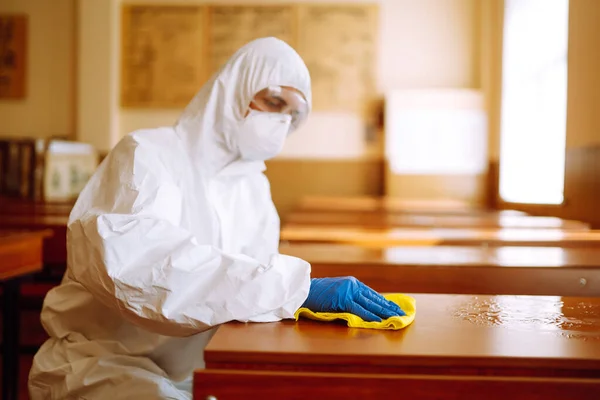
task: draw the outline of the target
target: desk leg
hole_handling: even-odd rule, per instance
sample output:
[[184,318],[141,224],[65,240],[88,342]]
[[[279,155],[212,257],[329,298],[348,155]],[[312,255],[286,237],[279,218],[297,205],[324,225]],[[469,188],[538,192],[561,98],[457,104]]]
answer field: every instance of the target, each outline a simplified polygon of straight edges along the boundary
[[19,371],[19,349],[18,345],[19,333],[19,297],[20,291],[18,278],[3,282],[3,329],[2,352],[3,366],[2,389],[2,399],[9,400],[16,400],[17,398]]

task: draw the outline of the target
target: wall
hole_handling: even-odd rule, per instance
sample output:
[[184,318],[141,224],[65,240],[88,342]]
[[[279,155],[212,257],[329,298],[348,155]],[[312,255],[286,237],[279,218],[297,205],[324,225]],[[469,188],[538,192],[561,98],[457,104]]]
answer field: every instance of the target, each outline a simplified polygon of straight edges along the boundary
[[[380,0],[380,39],[378,46],[377,74],[376,79],[378,91],[374,96],[381,97],[386,91],[401,88],[480,88],[479,43],[479,0]],[[383,195],[382,184],[383,170],[379,152],[366,146],[364,140],[364,122],[345,115],[313,112],[304,130],[287,143],[282,156],[268,163],[274,199],[280,211],[285,214],[303,194]],[[89,0],[90,5],[80,13],[81,20],[101,17],[110,21],[94,30],[80,31],[82,44],[94,42],[97,48],[94,59],[109,55],[116,65],[93,61],[87,56],[81,57],[80,124],[79,134],[82,139],[93,143],[102,150],[109,150],[121,136],[135,129],[173,124],[181,110],[142,110],[122,109],[118,108],[118,75],[120,6],[129,0]],[[421,193],[422,186],[409,177],[409,184],[404,186],[401,194],[409,196],[414,192]],[[95,125],[93,115],[86,111],[96,107],[100,123]],[[253,4],[251,0],[232,0],[228,3]],[[104,86],[104,90],[83,89],[86,84],[92,87]],[[203,3],[207,1],[185,0],[177,3]],[[296,184],[291,191],[289,184],[291,176]],[[282,1],[264,1],[260,3],[276,3]],[[316,147],[318,151],[308,152]]]
[[[600,228],[600,209],[598,205],[600,198],[600,76],[600,54],[598,50],[600,46],[600,2],[595,0],[570,0],[569,11],[568,94],[567,107],[567,131],[565,177],[565,204],[558,206],[536,206],[505,204],[499,205],[514,208],[540,215],[549,215],[582,220],[592,223],[593,227]],[[490,160],[494,178],[497,179],[498,161],[497,157]],[[489,190],[497,198],[497,184]],[[495,103],[494,109],[499,110],[499,103]],[[493,97],[499,97],[500,93],[496,92]]]
[[76,116],[78,140],[92,144],[100,151],[109,151],[120,138],[118,127],[119,108],[117,100],[118,96],[118,83],[117,79],[118,63],[118,29],[117,8],[112,0],[78,0],[78,44],[77,49],[78,71],[77,88],[78,112]]
[[[478,0],[421,0],[417,2],[410,0],[381,0],[375,2],[380,4],[380,40],[378,48],[379,57],[376,80],[379,96],[387,90],[407,87],[414,88],[433,87],[438,88],[453,87],[478,87],[479,76],[477,23],[478,19]],[[173,123],[179,114],[180,110],[121,110],[119,114],[119,128],[121,136],[135,129]],[[336,123],[336,115],[314,112],[309,122],[312,131],[335,129]],[[333,137],[330,141],[322,142],[321,146],[338,149],[344,146],[344,141]],[[366,148],[356,150],[356,145],[346,152],[349,158],[358,158],[367,152]],[[220,0],[218,4],[256,4],[251,0]],[[313,158],[332,157],[332,152],[321,149],[322,156],[317,155]],[[192,1],[188,0],[180,3],[205,3],[210,1]],[[286,149],[285,153],[295,159],[294,152]],[[280,3],[284,1],[260,1],[260,3]],[[124,0],[118,1],[112,0],[118,3],[135,2]],[[350,138],[347,142],[356,143],[356,138]],[[361,130],[351,129],[358,134],[362,134]],[[344,3],[354,2],[345,0],[337,2]],[[295,143],[296,147],[303,143]]]
[[29,15],[28,58],[27,91],[26,99],[20,100],[0,100],[0,136],[20,137],[26,136],[45,137],[53,135],[74,135],[75,102],[74,98],[75,52],[75,0],[1,0],[0,5],[0,13],[24,13]]
[[561,216],[589,221],[596,228],[600,228],[600,135],[600,66],[600,13],[600,2],[593,0],[570,0],[569,17],[568,92],[567,117],[567,144],[565,182],[565,204],[558,212]]
[[[24,102],[0,103],[0,119],[5,122],[2,128],[15,135],[31,134],[39,136],[77,132],[77,139],[94,144],[100,151],[109,151],[122,135],[139,128],[173,124],[181,110],[124,110],[119,107],[120,6],[130,0],[3,0],[0,11],[25,11],[31,15],[30,97]],[[381,97],[388,90],[403,88],[479,88],[481,82],[479,59],[479,0],[380,0],[380,36],[377,65],[377,96]],[[379,151],[366,148],[360,121],[341,115],[314,112],[305,133],[289,141],[284,157],[268,162],[274,197],[280,210],[288,210],[303,193],[320,194],[376,195],[384,192],[381,184],[383,169]],[[403,186],[402,195],[420,193],[421,183],[412,184],[416,177],[408,177],[411,183]],[[318,147],[318,152],[309,155],[298,148]],[[203,0],[178,0],[177,4],[208,2]],[[291,192],[288,183],[290,177],[298,183]],[[231,3],[256,3],[250,0],[226,0]],[[282,0],[267,0],[260,3],[278,3]],[[146,0],[152,2],[165,4],[165,0]]]
[[[399,1],[389,5],[388,23],[382,27],[383,36],[382,41],[382,78],[386,80],[384,86],[387,90],[413,88],[451,88],[484,89],[482,61],[482,31],[486,24],[482,24],[483,11],[487,12],[488,2],[466,0],[462,1],[442,1],[428,0],[419,2],[409,1]],[[386,194],[396,197],[412,199],[425,198],[432,199],[459,199],[466,202],[476,204],[484,202],[487,192],[487,173],[440,175],[394,174],[386,167]]]
[[567,149],[572,149],[600,145],[600,22],[600,2],[593,0],[570,0],[569,19],[568,88]]

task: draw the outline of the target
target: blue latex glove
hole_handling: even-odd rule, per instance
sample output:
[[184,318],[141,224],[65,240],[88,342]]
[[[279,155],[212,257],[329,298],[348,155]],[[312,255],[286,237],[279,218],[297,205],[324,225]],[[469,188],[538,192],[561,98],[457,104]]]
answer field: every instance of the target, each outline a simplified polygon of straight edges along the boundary
[[302,306],[314,312],[347,312],[355,315],[368,322],[381,322],[382,319],[386,319],[393,316],[403,316],[407,314],[396,304],[387,300],[381,295],[353,277],[338,277],[334,278],[312,278],[308,297]]

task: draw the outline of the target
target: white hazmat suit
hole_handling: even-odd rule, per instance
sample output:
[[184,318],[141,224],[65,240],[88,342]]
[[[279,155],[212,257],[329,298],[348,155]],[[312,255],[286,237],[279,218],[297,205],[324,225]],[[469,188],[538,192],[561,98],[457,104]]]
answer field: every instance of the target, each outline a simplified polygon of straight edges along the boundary
[[42,323],[50,337],[35,356],[29,380],[31,400],[52,399],[191,399],[191,376],[194,369],[203,367],[202,353],[214,326],[233,320],[263,322],[291,318],[307,297],[310,285],[310,265],[303,260],[278,254],[279,219],[271,199],[269,182],[263,173],[265,166],[262,161],[247,161],[240,157],[238,137],[254,94],[267,87],[275,85],[291,87],[302,93],[310,107],[310,78],[307,68],[297,53],[282,41],[272,38],[253,41],[239,50],[193,99],[175,126],[134,132],[123,139],[102,163],[81,194],[70,216],[68,230],[68,266],[63,282],[46,295],[42,313]]

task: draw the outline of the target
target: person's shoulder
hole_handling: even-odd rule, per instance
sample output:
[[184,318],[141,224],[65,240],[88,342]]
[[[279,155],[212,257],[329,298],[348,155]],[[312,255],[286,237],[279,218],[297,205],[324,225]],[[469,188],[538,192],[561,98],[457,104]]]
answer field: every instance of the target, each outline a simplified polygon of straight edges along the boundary
[[135,131],[123,137],[111,152],[118,158],[125,157],[131,159],[135,162],[139,162],[152,164],[158,161],[162,161],[170,164],[180,159],[185,152],[180,139],[172,128],[158,128],[154,129],[145,129]]
[[135,149],[145,151],[164,151],[169,149],[178,150],[181,148],[181,140],[175,133],[174,129],[165,127],[166,128],[145,129],[133,131],[124,137],[121,141],[122,145],[130,149]]

